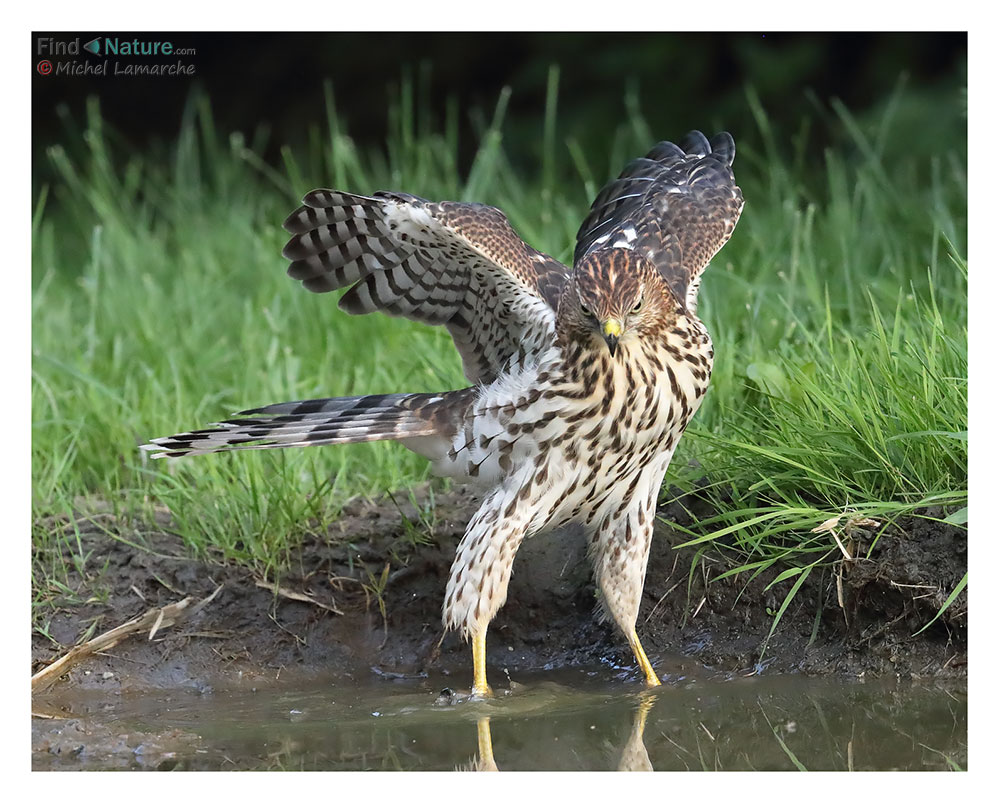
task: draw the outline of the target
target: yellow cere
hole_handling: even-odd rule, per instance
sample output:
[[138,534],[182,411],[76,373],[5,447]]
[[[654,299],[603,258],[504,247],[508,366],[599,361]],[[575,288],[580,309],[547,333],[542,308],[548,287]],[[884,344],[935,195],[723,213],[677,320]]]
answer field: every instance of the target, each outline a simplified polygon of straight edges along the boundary
[[610,336],[619,338],[621,336],[623,329],[621,322],[615,319],[609,319],[603,323],[603,328],[602,330],[605,337]]

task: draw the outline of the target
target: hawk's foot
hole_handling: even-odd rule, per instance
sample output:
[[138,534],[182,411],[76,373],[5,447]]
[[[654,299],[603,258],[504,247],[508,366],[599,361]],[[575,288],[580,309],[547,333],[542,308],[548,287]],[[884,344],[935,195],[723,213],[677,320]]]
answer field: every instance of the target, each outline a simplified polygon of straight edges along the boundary
[[647,687],[653,687],[660,686],[661,682],[646,654],[634,629],[628,634],[628,639],[638,663],[645,675],[645,679]]

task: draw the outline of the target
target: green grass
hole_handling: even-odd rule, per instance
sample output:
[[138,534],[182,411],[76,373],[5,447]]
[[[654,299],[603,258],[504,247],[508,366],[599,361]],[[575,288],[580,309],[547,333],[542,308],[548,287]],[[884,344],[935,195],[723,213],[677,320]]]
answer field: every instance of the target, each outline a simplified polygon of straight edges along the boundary
[[[900,153],[889,106],[884,116],[864,127],[842,107],[835,107],[853,146],[845,153],[827,153],[823,173],[817,178],[792,174],[769,144],[756,166],[765,179],[761,209],[745,212],[725,265],[704,292],[704,318],[714,335],[717,357],[709,400],[685,443],[701,465],[698,487],[712,499],[718,515],[700,521],[691,534],[691,546],[711,542],[734,551],[741,565],[727,573],[759,572],[783,561],[794,565],[779,577],[790,584],[787,603],[813,567],[839,559],[840,551],[829,532],[812,533],[814,527],[838,514],[891,520],[934,506],[961,508],[967,504],[967,267],[965,259],[966,178],[959,141],[928,156]],[[764,113],[756,106],[763,143],[771,143]]]
[[[156,505],[169,507],[178,533],[196,553],[240,561],[266,574],[282,569],[293,546],[330,523],[350,496],[406,489],[429,476],[424,461],[394,444],[218,455],[189,461],[151,461],[136,447],[149,438],[203,425],[245,408],[282,400],[395,391],[435,391],[465,385],[446,332],[382,316],[348,317],[337,310],[334,297],[307,293],[284,275],[281,222],[306,190],[326,185],[364,193],[390,187],[432,198],[477,200],[501,207],[525,240],[567,262],[576,230],[604,176],[592,164],[622,165],[661,138],[679,138],[683,131],[650,132],[634,103],[603,154],[588,154],[558,125],[557,72],[551,72],[549,101],[538,120],[541,163],[514,163],[503,144],[504,92],[490,114],[479,114],[478,152],[466,176],[457,169],[457,108],[449,107],[439,122],[414,103],[412,87],[403,85],[384,150],[360,150],[340,123],[332,98],[301,149],[282,148],[280,165],[263,162],[264,139],[216,131],[207,99],[193,98],[175,143],[156,152],[135,153],[105,129],[95,103],[80,130],[68,122],[65,142],[47,152],[56,181],[34,188],[32,466],[37,583],[60,582],[46,555],[69,555],[86,562],[79,540],[53,530],[45,518],[78,510],[86,499],[99,498],[133,522],[150,524]],[[740,148],[735,168],[748,205],[733,238],[714,261],[701,288],[701,312],[715,341],[716,365],[708,397],[674,458],[667,484],[709,496],[718,514],[690,531],[692,545],[728,549],[746,572],[782,564],[789,589],[812,567],[837,558],[831,535],[810,530],[845,510],[886,519],[934,505],[967,506],[967,384],[966,153],[960,97],[947,109],[925,107],[925,115],[952,115],[953,141],[934,143],[932,152],[913,151],[895,112],[919,104],[902,89],[881,107],[858,119],[836,104],[788,138],[770,129],[761,100],[747,92],[758,130],[734,133]],[[842,145],[818,160],[808,158],[808,125],[828,126]]]

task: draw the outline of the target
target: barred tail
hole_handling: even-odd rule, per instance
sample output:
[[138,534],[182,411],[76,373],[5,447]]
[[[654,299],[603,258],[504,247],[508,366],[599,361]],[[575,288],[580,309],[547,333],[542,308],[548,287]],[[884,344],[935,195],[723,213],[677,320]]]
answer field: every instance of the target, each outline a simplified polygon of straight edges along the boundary
[[[235,450],[297,447],[382,440],[436,439],[453,433],[472,396],[472,388],[440,394],[394,394],[347,397],[280,403],[237,413],[233,418],[213,424],[209,428],[152,440],[139,448],[152,452],[154,458],[177,457]],[[415,440],[405,444],[422,453],[426,449],[414,447],[422,440]]]

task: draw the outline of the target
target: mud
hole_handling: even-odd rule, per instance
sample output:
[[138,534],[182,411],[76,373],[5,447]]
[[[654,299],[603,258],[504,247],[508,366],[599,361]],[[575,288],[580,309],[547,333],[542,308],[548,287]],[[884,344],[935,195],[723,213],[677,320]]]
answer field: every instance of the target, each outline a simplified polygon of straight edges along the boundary
[[[50,638],[32,634],[33,672],[50,662],[73,645],[150,609],[188,596],[207,597],[221,584],[223,590],[196,616],[149,639],[135,636],[104,654],[92,657],[34,701],[37,714],[72,717],[66,695],[100,692],[112,698],[169,691],[199,695],[293,687],[327,678],[343,684],[432,678],[433,684],[461,689],[471,685],[469,648],[454,634],[442,634],[440,610],[451,559],[476,500],[460,492],[437,495],[434,527],[413,537],[420,513],[410,504],[353,502],[333,530],[309,540],[293,557],[294,571],[276,580],[283,590],[308,595],[319,604],[288,599],[260,586],[247,568],[191,558],[164,519],[162,531],[137,535],[126,522],[78,520],[82,546],[107,562],[98,578],[83,578],[69,565],[70,589],[88,602],[64,606],[44,620]],[[795,674],[903,680],[964,679],[967,673],[967,591],[935,622],[920,633],[967,570],[967,541],[964,529],[915,518],[852,534],[854,555],[865,556],[876,535],[879,539],[870,556],[812,573],[767,639],[790,581],[767,588],[778,572],[769,571],[747,582],[747,574],[711,581],[731,568],[722,550],[675,549],[688,538],[672,525],[690,523],[679,504],[660,509],[661,522],[652,549],[639,628],[647,653],[667,684],[693,677]],[[567,530],[525,542],[518,556],[507,602],[490,629],[487,658],[492,685],[499,690],[527,674],[580,667],[614,682],[642,683],[629,649],[613,625],[597,620],[595,593],[580,533]],[[139,752],[149,764],[169,769],[175,741],[189,738],[184,731],[158,733],[150,741],[112,731],[90,734],[110,756]],[[35,754],[58,755],[87,742],[85,730],[104,726],[57,719],[35,721]]]
[[[424,527],[414,504],[353,502],[333,530],[308,540],[290,561],[295,570],[276,580],[282,591],[309,596],[308,602],[277,595],[246,568],[191,558],[164,515],[161,529],[148,534],[105,514],[78,517],[80,545],[103,570],[85,577],[68,563],[67,600],[32,635],[32,671],[37,671],[75,645],[158,606],[219,592],[198,614],[150,639],[138,635],[88,659],[33,701],[32,756],[35,769],[175,769],[278,768],[285,759],[302,768],[358,769],[350,748],[334,757],[315,746],[329,744],[330,730],[301,745],[275,761],[272,735],[283,719],[264,724],[251,715],[259,734],[240,742],[248,753],[238,758],[226,735],[247,726],[235,721],[200,732],[199,718],[226,717],[224,706],[232,695],[301,695],[303,689],[321,687],[320,708],[333,688],[355,695],[415,694],[423,709],[446,686],[460,691],[471,686],[471,655],[456,635],[442,633],[440,610],[451,559],[476,500],[459,492],[436,496],[433,528]],[[849,547],[859,559],[812,572],[768,639],[790,581],[770,585],[777,571],[712,580],[731,568],[722,549],[675,548],[688,538],[673,525],[690,525],[689,514],[677,504],[660,509],[661,522],[653,544],[638,630],[667,690],[726,686],[731,680],[821,677],[846,682],[871,679],[910,684],[897,717],[929,704],[953,710],[951,730],[934,752],[883,759],[882,769],[964,765],[967,592],[921,634],[967,569],[967,533],[961,529],[915,517],[877,530],[853,530]],[[640,693],[643,680],[620,633],[596,617],[596,597],[580,533],[568,530],[527,541],[519,550],[507,604],[490,627],[487,657],[491,683],[501,696],[522,688],[526,677],[543,684],[558,677],[564,698],[589,683],[608,683],[614,695]],[[384,732],[386,768],[444,768],[475,728],[453,722],[446,735],[433,725],[420,738],[440,751],[398,760],[394,742],[410,726]],[[517,751],[505,746],[506,765],[532,767],[537,745]],[[614,728],[632,728],[625,698],[616,695]],[[687,766],[667,745],[660,745],[659,767]],[[586,765],[601,769],[607,747],[600,741]],[[767,711],[751,729],[772,741]],[[336,739],[366,739],[368,725],[355,725],[357,732]],[[515,726],[537,732],[540,714]],[[191,716],[169,721],[180,700]],[[823,767],[830,758],[819,749],[811,760]],[[759,744],[746,767],[759,767]],[[583,737],[569,729],[562,741]],[[701,750],[696,738],[684,751]]]

